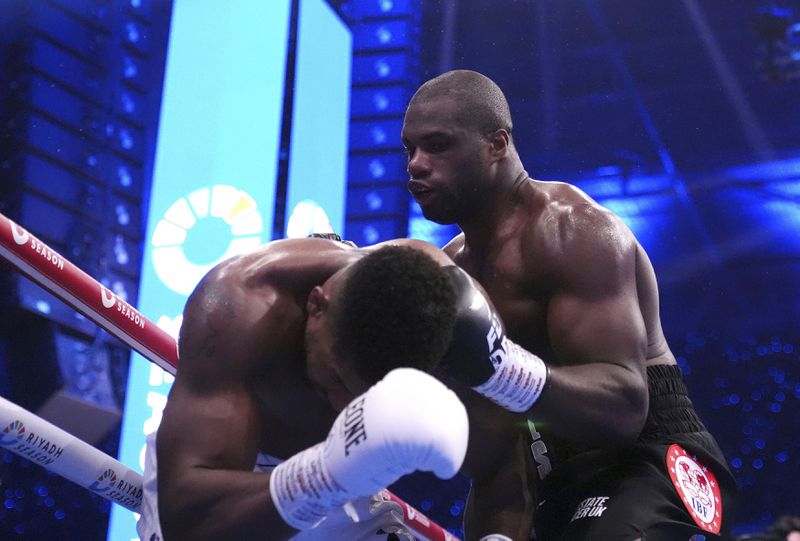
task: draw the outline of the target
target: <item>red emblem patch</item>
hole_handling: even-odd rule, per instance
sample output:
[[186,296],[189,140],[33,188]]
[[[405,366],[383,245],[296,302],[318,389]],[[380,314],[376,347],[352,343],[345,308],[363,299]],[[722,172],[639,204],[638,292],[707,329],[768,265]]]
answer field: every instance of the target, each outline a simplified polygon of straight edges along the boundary
[[722,517],[722,505],[719,487],[716,478],[713,473],[691,456],[679,444],[674,444],[669,447],[666,457],[666,464],[671,479],[687,510],[697,525],[704,530],[716,534],[720,532]]

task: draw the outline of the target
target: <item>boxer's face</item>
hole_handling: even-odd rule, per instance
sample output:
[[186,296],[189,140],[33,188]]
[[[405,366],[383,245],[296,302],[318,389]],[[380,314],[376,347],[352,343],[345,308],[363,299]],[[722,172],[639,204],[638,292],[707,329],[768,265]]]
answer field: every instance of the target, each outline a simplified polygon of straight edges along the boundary
[[306,363],[307,374],[315,389],[330,402],[337,411],[341,411],[351,400],[366,390],[368,386],[356,373],[352,365],[345,356],[337,353],[334,347],[335,342],[332,329],[332,313],[331,306],[335,299],[337,289],[343,284],[344,270],[334,275],[321,286],[315,287],[310,294],[307,303],[308,316],[305,335]]
[[402,140],[408,154],[409,189],[427,219],[443,224],[456,223],[471,215],[482,199],[488,164],[488,143],[486,138],[473,127],[465,126],[455,100],[446,96],[412,102],[406,112],[402,133]]

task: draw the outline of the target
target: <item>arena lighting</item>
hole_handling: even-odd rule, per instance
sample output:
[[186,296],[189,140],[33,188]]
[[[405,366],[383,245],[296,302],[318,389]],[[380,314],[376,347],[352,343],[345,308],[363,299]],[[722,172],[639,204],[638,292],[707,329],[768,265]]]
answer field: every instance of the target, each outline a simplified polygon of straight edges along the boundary
[[757,22],[756,27],[760,41],[757,52],[758,56],[758,65],[764,78],[773,82],[797,79],[800,75],[800,22],[791,8],[779,5],[773,1],[758,10]]

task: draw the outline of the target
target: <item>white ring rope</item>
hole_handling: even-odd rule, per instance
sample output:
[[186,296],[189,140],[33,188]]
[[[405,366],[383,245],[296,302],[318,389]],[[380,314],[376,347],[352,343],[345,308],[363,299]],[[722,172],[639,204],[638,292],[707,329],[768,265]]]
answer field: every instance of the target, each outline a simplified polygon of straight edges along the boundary
[[134,512],[140,512],[142,500],[142,475],[102,452],[96,448],[4,398],[0,398],[0,446],[73,482],[97,494]]

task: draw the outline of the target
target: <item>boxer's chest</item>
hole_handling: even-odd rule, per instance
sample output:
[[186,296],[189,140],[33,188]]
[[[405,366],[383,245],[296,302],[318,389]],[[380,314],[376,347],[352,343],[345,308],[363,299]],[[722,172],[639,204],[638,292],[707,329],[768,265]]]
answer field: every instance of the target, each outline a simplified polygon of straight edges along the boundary
[[323,400],[303,378],[293,374],[272,374],[254,383],[254,389],[262,410],[263,422],[261,452],[284,459],[325,439],[336,417],[336,413],[327,401]]
[[511,246],[480,258],[476,253],[453,259],[483,286],[502,318],[509,338],[533,352],[542,355],[550,352],[550,344],[547,335],[547,324],[548,288],[544,278],[544,273],[529,263],[523,264],[518,251]]

